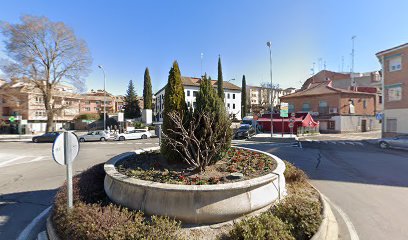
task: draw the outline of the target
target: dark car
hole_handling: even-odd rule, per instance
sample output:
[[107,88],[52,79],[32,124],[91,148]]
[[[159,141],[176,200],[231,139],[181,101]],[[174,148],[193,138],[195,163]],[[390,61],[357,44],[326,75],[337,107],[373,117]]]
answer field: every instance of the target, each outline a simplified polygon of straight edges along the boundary
[[246,124],[242,124],[238,130],[235,133],[234,137],[237,138],[249,138],[256,134],[256,130],[250,125]]
[[42,135],[33,137],[32,140],[34,143],[43,142],[48,142],[53,143],[57,137],[58,137],[60,133],[58,132],[48,132],[50,133],[45,133]]

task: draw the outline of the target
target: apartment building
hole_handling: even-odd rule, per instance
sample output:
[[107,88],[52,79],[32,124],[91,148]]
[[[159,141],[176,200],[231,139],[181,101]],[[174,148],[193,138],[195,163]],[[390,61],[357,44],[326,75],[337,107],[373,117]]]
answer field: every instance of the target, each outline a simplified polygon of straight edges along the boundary
[[336,133],[345,132],[362,132],[375,130],[379,130],[381,126],[375,116],[376,110],[376,93],[362,92],[337,88],[333,86],[333,81],[326,81],[318,83],[313,83],[303,90],[281,97],[280,100],[288,103],[290,113],[310,113],[316,121],[320,121],[320,131]]
[[395,136],[401,134],[408,134],[408,82],[407,78],[408,74],[408,43],[407,43],[379,52],[376,55],[382,67],[382,80],[384,101],[383,120],[382,132],[384,137]]
[[[225,106],[231,118],[241,119],[241,88],[229,82],[223,82],[224,90],[224,95],[225,93],[224,102]],[[192,107],[194,109],[196,105],[196,97],[199,91],[201,79],[192,77],[182,77],[182,79],[185,95],[185,100],[188,107]],[[155,105],[156,121],[163,121],[164,100],[165,90],[165,86],[155,94]],[[212,80],[211,83],[216,90],[217,88],[217,80]]]
[[[296,92],[296,88],[276,89],[272,89],[265,87],[254,86],[246,85],[246,91],[247,97],[250,107],[250,112],[260,113],[270,110],[270,103],[273,98],[273,107],[280,105],[280,97]],[[270,97],[272,92],[272,98]]]

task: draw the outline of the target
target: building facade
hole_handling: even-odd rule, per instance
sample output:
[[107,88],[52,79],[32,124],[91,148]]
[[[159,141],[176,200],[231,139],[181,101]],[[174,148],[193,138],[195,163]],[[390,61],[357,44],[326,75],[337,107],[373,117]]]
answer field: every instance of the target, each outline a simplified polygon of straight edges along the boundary
[[336,133],[345,132],[362,132],[375,130],[379,130],[381,126],[379,122],[375,117],[376,109],[376,93],[354,91],[333,87],[332,81],[325,81],[327,82],[315,83],[303,90],[281,97],[281,102],[287,102],[289,107],[289,112],[302,113],[310,113],[316,121],[319,121],[320,131]]
[[408,134],[408,78],[407,80],[408,72],[408,43],[379,52],[376,55],[379,60],[382,67],[382,78],[384,102],[382,133],[384,137],[395,136],[401,134]]
[[[227,111],[231,118],[241,119],[241,88],[233,84],[228,82],[224,82],[224,103]],[[200,78],[186,77],[182,77],[183,84],[185,96],[185,100],[188,107],[192,107],[194,109],[196,105],[196,97],[199,91],[200,84],[201,80]],[[155,94],[155,107],[154,112],[156,117],[155,121],[163,121],[164,100],[165,90],[165,86]],[[214,88],[217,89],[217,80],[212,80],[211,82]]]
[[[278,89],[271,89],[266,87],[252,86],[246,85],[246,93],[248,101],[249,108],[252,113],[260,114],[266,111],[270,111],[270,107],[271,99],[273,99],[273,107],[280,105],[280,97],[296,92],[296,88]],[[271,95],[272,92],[272,97]]]

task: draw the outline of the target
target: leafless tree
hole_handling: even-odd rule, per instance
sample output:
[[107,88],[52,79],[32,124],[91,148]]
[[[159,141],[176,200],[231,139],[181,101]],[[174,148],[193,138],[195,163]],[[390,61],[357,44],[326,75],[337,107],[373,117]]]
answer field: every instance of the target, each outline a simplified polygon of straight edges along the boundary
[[271,84],[272,83],[266,82],[262,83],[261,84],[262,90],[261,94],[262,102],[261,100],[261,105],[265,107],[265,106],[269,105],[269,108],[271,103],[270,100],[271,90],[272,88],[272,102],[273,104],[278,97],[279,97],[278,94],[281,89],[279,88],[279,84],[273,84],[271,88]]
[[[222,151],[228,147],[227,144],[229,143],[228,138],[230,138],[228,131],[218,131],[213,129],[216,119],[211,113],[203,112],[197,112],[190,117],[186,117],[178,112],[174,111],[167,115],[176,128],[172,129],[168,129],[169,135],[163,134],[163,144],[166,144],[180,155],[186,163],[193,167],[199,172],[203,172],[206,166],[210,165],[219,155]],[[230,125],[230,121],[219,121],[217,127],[220,129],[228,129]],[[219,126],[223,124],[226,126]]]
[[77,38],[72,30],[62,22],[52,22],[46,17],[23,16],[20,24],[3,23],[2,27],[2,32],[5,37],[5,44],[9,61],[0,67],[11,78],[16,78],[27,83],[32,87],[39,90],[42,95],[47,116],[47,132],[52,130],[52,125],[55,114],[58,114],[64,106],[57,107],[55,97],[59,95],[57,87],[62,84],[66,84],[74,87],[80,90],[84,87],[85,82],[83,78],[88,74],[92,60],[86,44],[83,40]]

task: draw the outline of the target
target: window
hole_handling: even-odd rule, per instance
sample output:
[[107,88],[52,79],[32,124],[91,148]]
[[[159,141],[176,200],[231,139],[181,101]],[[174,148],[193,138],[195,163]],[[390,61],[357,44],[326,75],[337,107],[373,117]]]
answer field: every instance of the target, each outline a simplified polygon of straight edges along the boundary
[[192,107],[191,106],[191,103],[189,102],[187,102],[188,108]]
[[196,108],[197,107],[197,103],[195,102],[193,102],[193,108]]
[[389,60],[389,70],[390,72],[397,71],[401,70],[402,66],[401,64],[402,60],[401,56],[396,56],[398,57],[394,57]]
[[382,96],[379,96],[378,100],[379,104],[382,104]]
[[97,107],[94,108],[95,111],[99,111],[99,108]]
[[328,121],[328,127],[327,128],[331,130],[335,130],[335,121]]
[[366,109],[367,107],[367,100],[364,99],[363,102],[363,108]]
[[88,105],[90,104],[90,101],[85,101],[85,104]]
[[388,101],[400,101],[402,98],[402,88],[400,87],[391,87],[393,88],[388,88]]
[[196,97],[197,95],[197,91],[193,91],[193,97]]
[[307,112],[311,111],[311,107],[309,103],[303,103],[302,110],[302,111]]
[[85,111],[90,111],[90,107],[85,107]]
[[327,101],[320,101],[319,104],[319,114],[327,114],[329,113],[329,109],[328,106]]
[[190,96],[190,90],[187,90],[187,96]]
[[289,103],[288,106],[288,112],[291,113],[295,112],[294,108],[294,104]]
[[386,124],[387,133],[388,132],[397,132],[397,119],[387,119]]
[[235,109],[235,104],[233,104],[233,109]]
[[95,102],[97,105],[101,103],[98,101]]
[[230,103],[227,104],[228,110],[230,107]]
[[230,94],[228,92],[227,97],[227,99],[230,99]]
[[235,94],[231,95],[233,96],[233,99],[235,99]]

